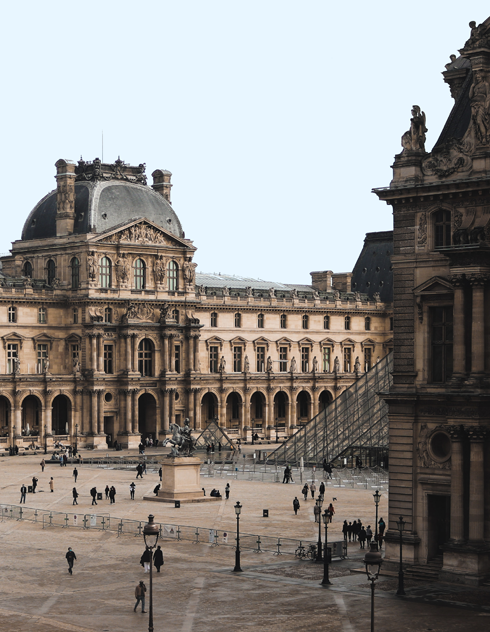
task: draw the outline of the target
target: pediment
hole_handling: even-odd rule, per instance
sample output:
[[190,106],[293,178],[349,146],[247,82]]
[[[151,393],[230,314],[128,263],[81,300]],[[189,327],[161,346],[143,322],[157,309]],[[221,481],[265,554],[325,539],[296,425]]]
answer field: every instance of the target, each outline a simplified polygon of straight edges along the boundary
[[334,340],[328,337],[320,341],[320,346],[333,346],[337,343]]
[[368,338],[361,342],[361,348],[363,351],[365,347],[374,347],[376,346],[376,342],[372,339]]
[[258,348],[256,347],[259,346],[266,346],[267,350],[269,349],[270,341],[267,339],[263,337],[261,337],[253,341],[254,349]]
[[34,335],[32,339],[33,343],[35,349],[37,343],[38,344],[49,344],[50,348],[51,351],[53,344],[53,342],[57,339],[52,336],[46,333],[42,333],[35,336]]
[[246,349],[247,341],[242,337],[238,336],[230,340],[230,347],[233,348],[233,346],[243,346],[244,349]]
[[293,342],[292,340],[286,337],[283,337],[276,341],[276,345],[278,349],[282,346],[287,346],[290,351],[292,346]]
[[453,293],[453,286],[447,280],[440,277],[433,277],[422,284],[414,288],[413,292],[416,296],[433,295],[438,295],[450,293]]
[[183,247],[194,250],[197,248],[190,246],[188,241],[177,237],[172,233],[164,229],[148,219],[144,218],[128,222],[113,228],[103,233],[99,234],[90,241],[97,243],[124,244],[156,245],[172,247]]
[[8,348],[6,347],[7,343],[13,344],[15,343],[19,343],[20,345],[20,349],[22,349],[23,343],[25,339],[25,337],[20,334],[16,332],[12,332],[4,336],[2,336],[2,338],[4,349]]
[[210,345],[211,346],[219,346],[221,352],[224,343],[223,339],[217,336],[213,336],[205,341],[207,350],[209,350]]
[[312,349],[314,345],[314,341],[307,337],[304,337],[298,341],[298,345],[299,347],[304,346],[310,346]]

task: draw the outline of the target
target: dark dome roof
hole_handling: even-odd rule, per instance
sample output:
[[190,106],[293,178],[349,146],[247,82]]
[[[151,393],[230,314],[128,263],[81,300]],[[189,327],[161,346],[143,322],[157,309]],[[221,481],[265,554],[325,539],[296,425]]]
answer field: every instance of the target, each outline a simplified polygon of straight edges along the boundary
[[[146,185],[117,180],[101,181],[75,182],[75,215],[74,234],[100,233],[124,222],[140,218],[146,218],[159,225],[180,238],[184,236],[181,224],[170,203],[161,195]],[[22,240],[42,239],[56,237],[57,190],[53,190],[38,203],[27,218],[22,233]]]

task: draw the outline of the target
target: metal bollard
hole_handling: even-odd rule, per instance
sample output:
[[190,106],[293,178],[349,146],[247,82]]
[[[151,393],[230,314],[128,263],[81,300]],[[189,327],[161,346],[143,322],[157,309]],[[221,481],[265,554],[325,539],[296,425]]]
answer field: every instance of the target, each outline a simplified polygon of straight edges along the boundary
[[199,529],[200,528],[196,527],[195,536],[196,534],[196,539],[194,543],[199,543]]
[[255,553],[263,553],[262,549],[261,548],[261,539],[259,534],[257,537],[256,544],[257,542],[257,549],[254,550]]
[[277,544],[277,552],[274,553],[274,555],[278,555],[276,556],[282,555],[281,550],[280,552],[281,542],[279,537]]
[[179,541],[181,540],[180,535],[181,531],[180,530],[180,526],[177,526],[177,532],[176,530],[177,536],[177,540]]

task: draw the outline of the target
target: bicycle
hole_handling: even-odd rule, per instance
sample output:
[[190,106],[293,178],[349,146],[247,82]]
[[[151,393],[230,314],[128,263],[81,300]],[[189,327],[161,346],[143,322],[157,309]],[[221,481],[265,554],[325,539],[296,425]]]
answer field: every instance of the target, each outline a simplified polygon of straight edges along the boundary
[[295,552],[295,556],[300,559],[308,559],[312,560],[316,559],[317,553],[317,546],[314,544],[309,544],[306,549],[302,544],[297,548]]

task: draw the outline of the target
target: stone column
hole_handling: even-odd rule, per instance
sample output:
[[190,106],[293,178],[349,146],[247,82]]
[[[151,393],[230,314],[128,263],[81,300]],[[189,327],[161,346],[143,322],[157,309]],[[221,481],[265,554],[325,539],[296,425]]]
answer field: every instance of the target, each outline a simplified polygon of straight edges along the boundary
[[267,431],[267,426],[271,426],[275,425],[274,412],[274,402],[273,393],[274,387],[271,385],[268,386],[267,403],[267,413],[266,426],[265,430]]
[[472,288],[472,294],[473,298],[472,305],[472,328],[471,363],[471,374],[483,375],[485,366],[484,363],[485,356],[484,317],[484,284],[488,278],[484,275],[479,274],[473,276],[470,280]]
[[292,407],[289,398],[285,406],[285,430],[288,435],[289,435],[290,430],[291,426],[291,413]]
[[175,390],[177,389],[172,388],[167,390],[169,390],[168,396],[169,404],[169,425],[175,423]]
[[201,371],[200,370],[199,353],[199,337],[197,334],[194,338],[193,363],[193,370],[197,372]]
[[485,429],[479,426],[474,426],[467,429],[470,442],[470,462],[469,517],[469,540],[472,542],[479,542],[483,541],[484,531],[484,461],[483,463],[484,449]]
[[250,394],[249,396],[250,388],[245,386],[244,390],[244,394],[243,415],[242,413],[243,419],[243,425],[241,428],[241,438],[245,438],[245,427],[250,427],[251,423],[251,418],[250,409],[251,405],[250,400]]
[[175,372],[175,361],[174,340],[174,336],[172,335],[170,336],[169,345],[169,349],[170,369],[169,367],[170,372]]
[[195,423],[194,427],[196,430],[200,430],[202,428],[201,423],[201,409],[200,396],[201,390],[200,388],[196,388],[194,389],[195,399],[195,403],[194,407],[195,415]]
[[132,389],[125,389],[126,398],[125,421],[125,433],[131,434],[132,430],[131,420],[132,402]]
[[162,370],[167,373],[169,364],[168,361],[168,336],[164,334],[163,339],[163,361]]
[[131,346],[131,338],[130,334],[125,334],[124,337],[125,337],[126,345],[126,368],[127,372],[131,372],[132,368],[132,364],[131,357],[132,359]]
[[460,425],[456,426],[449,426],[447,429],[452,441],[451,466],[451,507],[450,536],[453,541],[462,541],[464,538],[464,512],[463,499],[464,495],[463,476],[463,456],[462,443],[465,436],[463,426]]
[[170,392],[169,389],[162,389],[163,403],[163,411],[162,428],[166,433],[169,429],[169,396]]
[[464,279],[462,274],[451,276],[451,281],[454,287],[453,322],[453,378],[462,377],[465,373],[465,334],[464,311]]
[[219,403],[218,420],[218,424],[221,426],[226,427],[226,390],[224,386],[221,386],[220,391]]
[[90,391],[91,397],[91,427],[90,432],[93,434],[97,434],[98,430],[97,426],[98,416],[98,398],[97,391],[92,390]]
[[132,432],[136,434],[139,432],[139,425],[138,402],[138,390],[133,388],[132,403]]
[[188,417],[190,421],[190,425],[195,428],[195,421],[194,416],[195,418],[194,407],[194,389],[189,387],[187,395],[188,399],[188,405],[187,409],[188,413]]
[[11,420],[12,427],[12,431],[13,437],[22,437],[22,405],[20,401],[20,391],[15,391],[14,396],[14,403],[12,413],[12,422]]
[[97,334],[96,334],[92,332],[90,335],[91,353],[91,367],[95,373],[97,370]]
[[99,334],[97,338],[98,356],[98,371],[102,373],[104,372],[104,339],[102,334]]
[[138,359],[137,340],[137,336],[136,334],[132,334],[132,356],[131,371],[133,372],[137,372],[138,370]]
[[103,393],[102,389],[97,392],[98,400],[98,411],[97,434],[104,434],[104,410]]
[[313,388],[312,405],[312,417],[316,417],[318,415],[319,411],[319,404],[318,395],[316,387]]

